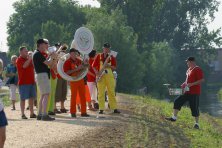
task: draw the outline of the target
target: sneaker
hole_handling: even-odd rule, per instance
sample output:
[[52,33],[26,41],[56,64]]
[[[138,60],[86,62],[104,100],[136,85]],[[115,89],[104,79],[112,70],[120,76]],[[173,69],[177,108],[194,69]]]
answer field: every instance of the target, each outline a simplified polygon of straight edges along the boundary
[[25,115],[24,113],[21,118],[24,119],[28,119]]
[[55,115],[55,112],[50,111],[49,110],[48,115]]
[[84,113],[80,115],[82,116],[80,117],[89,117],[90,115],[86,113]]
[[172,118],[173,117],[166,117],[165,119],[169,121],[175,122],[177,120]]
[[100,109],[99,114],[103,114],[103,110],[101,110]]
[[11,106],[11,110],[16,110],[14,105],[12,108]]
[[36,114],[32,114],[31,116],[30,114],[30,118],[36,118],[37,117]]
[[71,113],[71,117],[74,118],[76,118],[76,114],[75,113]]
[[41,119],[41,120],[46,121],[52,121],[56,119],[54,118],[53,118],[48,115],[43,115]]
[[118,110],[116,109],[115,108],[113,113],[118,113],[116,114],[122,113]]
[[199,129],[199,126],[196,122],[194,126],[195,129]]
[[39,115],[38,114],[36,118],[38,119],[36,120],[41,120],[42,119],[42,115],[40,114]]

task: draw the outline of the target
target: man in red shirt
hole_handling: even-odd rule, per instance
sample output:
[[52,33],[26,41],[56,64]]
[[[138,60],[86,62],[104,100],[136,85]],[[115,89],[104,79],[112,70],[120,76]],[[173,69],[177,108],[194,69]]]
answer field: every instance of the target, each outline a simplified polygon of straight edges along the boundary
[[30,117],[31,118],[36,118],[36,115],[34,114],[33,107],[33,101],[36,96],[36,91],[34,75],[34,69],[32,61],[32,56],[30,55],[28,55],[28,51],[26,47],[24,46],[20,48],[20,55],[17,60],[16,62],[18,74],[18,81],[20,97],[21,100],[20,103],[22,118],[23,119],[27,119],[27,118],[24,113],[25,105],[25,100],[29,99]]
[[[89,117],[89,116],[86,112],[86,104],[85,89],[85,85],[83,77],[82,79],[81,79],[77,81],[71,81],[70,84],[71,94],[70,109],[71,117],[75,118],[76,116],[76,103],[77,93],[79,93],[79,95],[81,103],[81,116],[84,117]],[[80,71],[84,68],[83,63],[78,57],[78,50],[77,50],[73,48],[69,50],[70,56],[70,57],[64,64],[64,72],[71,76],[77,76]]]
[[[109,43],[105,43],[103,49],[103,53],[98,54],[95,59],[92,65],[93,68],[97,76],[98,79],[98,77],[100,78],[97,82],[98,92],[99,110],[99,114],[103,114],[103,112],[105,108],[105,91],[107,90],[108,93],[109,103],[110,108],[114,110],[114,113],[120,113],[119,109],[118,111],[117,108],[117,104],[115,94],[115,81],[113,73],[113,70],[117,69],[116,68],[116,59],[114,56],[110,55],[110,49],[111,47]],[[103,73],[102,75],[100,74]]]
[[199,118],[199,96],[201,92],[201,86],[200,84],[204,81],[203,74],[203,73],[200,67],[196,65],[194,57],[188,57],[186,61],[187,63],[188,69],[186,73],[186,80],[181,86],[184,94],[176,98],[174,102],[174,109],[173,116],[165,119],[172,121],[176,121],[177,119],[177,115],[179,111],[185,102],[189,102],[193,118],[194,116],[195,118],[195,123],[194,128],[199,129],[199,122],[198,124]]

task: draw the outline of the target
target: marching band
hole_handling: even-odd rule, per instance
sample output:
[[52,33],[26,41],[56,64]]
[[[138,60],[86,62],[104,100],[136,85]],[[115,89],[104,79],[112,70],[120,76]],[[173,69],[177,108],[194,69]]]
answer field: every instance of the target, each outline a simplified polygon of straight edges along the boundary
[[[37,118],[37,120],[50,121],[56,120],[51,116],[60,113],[67,113],[67,110],[64,105],[66,98],[68,87],[66,86],[70,85],[71,98],[70,99],[70,116],[75,119],[76,115],[76,106],[80,104],[81,116],[83,117],[87,117],[91,116],[87,112],[87,104],[90,111],[97,111],[99,108],[99,114],[102,114],[105,109],[105,92],[107,89],[109,100],[109,105],[113,112],[114,113],[121,113],[117,108],[117,104],[115,96],[115,87],[116,83],[114,75],[116,72],[116,55],[112,55],[110,49],[110,43],[104,43],[103,52],[97,54],[93,48],[94,44],[94,39],[90,29],[81,26],[75,33],[73,41],[69,50],[66,44],[62,45],[59,43],[52,47],[49,47],[49,40],[41,38],[36,41],[37,48],[34,52],[28,51],[26,47],[24,46],[20,48],[20,56],[16,61],[16,65],[18,72],[18,82],[20,98],[21,116],[22,119],[28,119],[24,113],[25,105],[25,100],[29,100],[30,118]],[[34,103],[34,99],[37,95],[37,109],[37,115],[33,112]],[[60,112],[56,106],[56,102],[61,102],[61,107]]]

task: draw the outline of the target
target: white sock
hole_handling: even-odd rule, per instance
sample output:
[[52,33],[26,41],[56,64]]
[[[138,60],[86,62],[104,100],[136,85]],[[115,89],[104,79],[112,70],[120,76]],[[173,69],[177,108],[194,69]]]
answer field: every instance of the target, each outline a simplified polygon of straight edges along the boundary
[[177,120],[177,117],[174,115],[172,115],[172,118],[175,120]]

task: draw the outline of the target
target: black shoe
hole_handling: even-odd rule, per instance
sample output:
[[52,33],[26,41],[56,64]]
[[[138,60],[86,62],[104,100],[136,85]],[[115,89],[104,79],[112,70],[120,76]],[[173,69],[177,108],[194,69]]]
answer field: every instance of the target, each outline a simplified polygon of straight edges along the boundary
[[24,119],[29,119],[23,114],[21,118]]
[[11,110],[16,110],[14,105],[12,108],[11,106]]
[[61,114],[61,112],[59,110],[55,109],[54,112],[56,114]]
[[43,115],[41,119],[41,120],[46,121],[52,121],[56,119],[54,118],[53,118],[48,115]]
[[49,110],[48,115],[55,115],[55,113],[51,111],[50,112]]
[[81,113],[81,117],[88,117],[91,116],[86,113],[82,114]]
[[28,110],[29,110],[29,106],[25,109]]
[[169,121],[175,122],[177,120],[172,118],[173,117],[166,117],[165,119]]
[[71,113],[71,117],[74,118],[76,118],[76,114],[75,113]]
[[31,116],[30,114],[30,118],[36,118],[37,117],[36,114],[32,114]]
[[99,114],[103,114],[103,110],[101,110],[100,109]]
[[99,104],[98,103],[94,103],[94,108],[98,110],[99,108]]
[[42,116],[40,113],[39,116],[38,114],[36,118],[38,119],[36,120],[41,120]]
[[113,113],[119,113],[117,114],[122,113],[118,110],[116,109],[115,108]]
[[199,129],[199,125],[195,123],[194,127],[195,129]]
[[68,110],[64,108],[65,109],[60,109],[60,112],[63,113],[67,113]]

